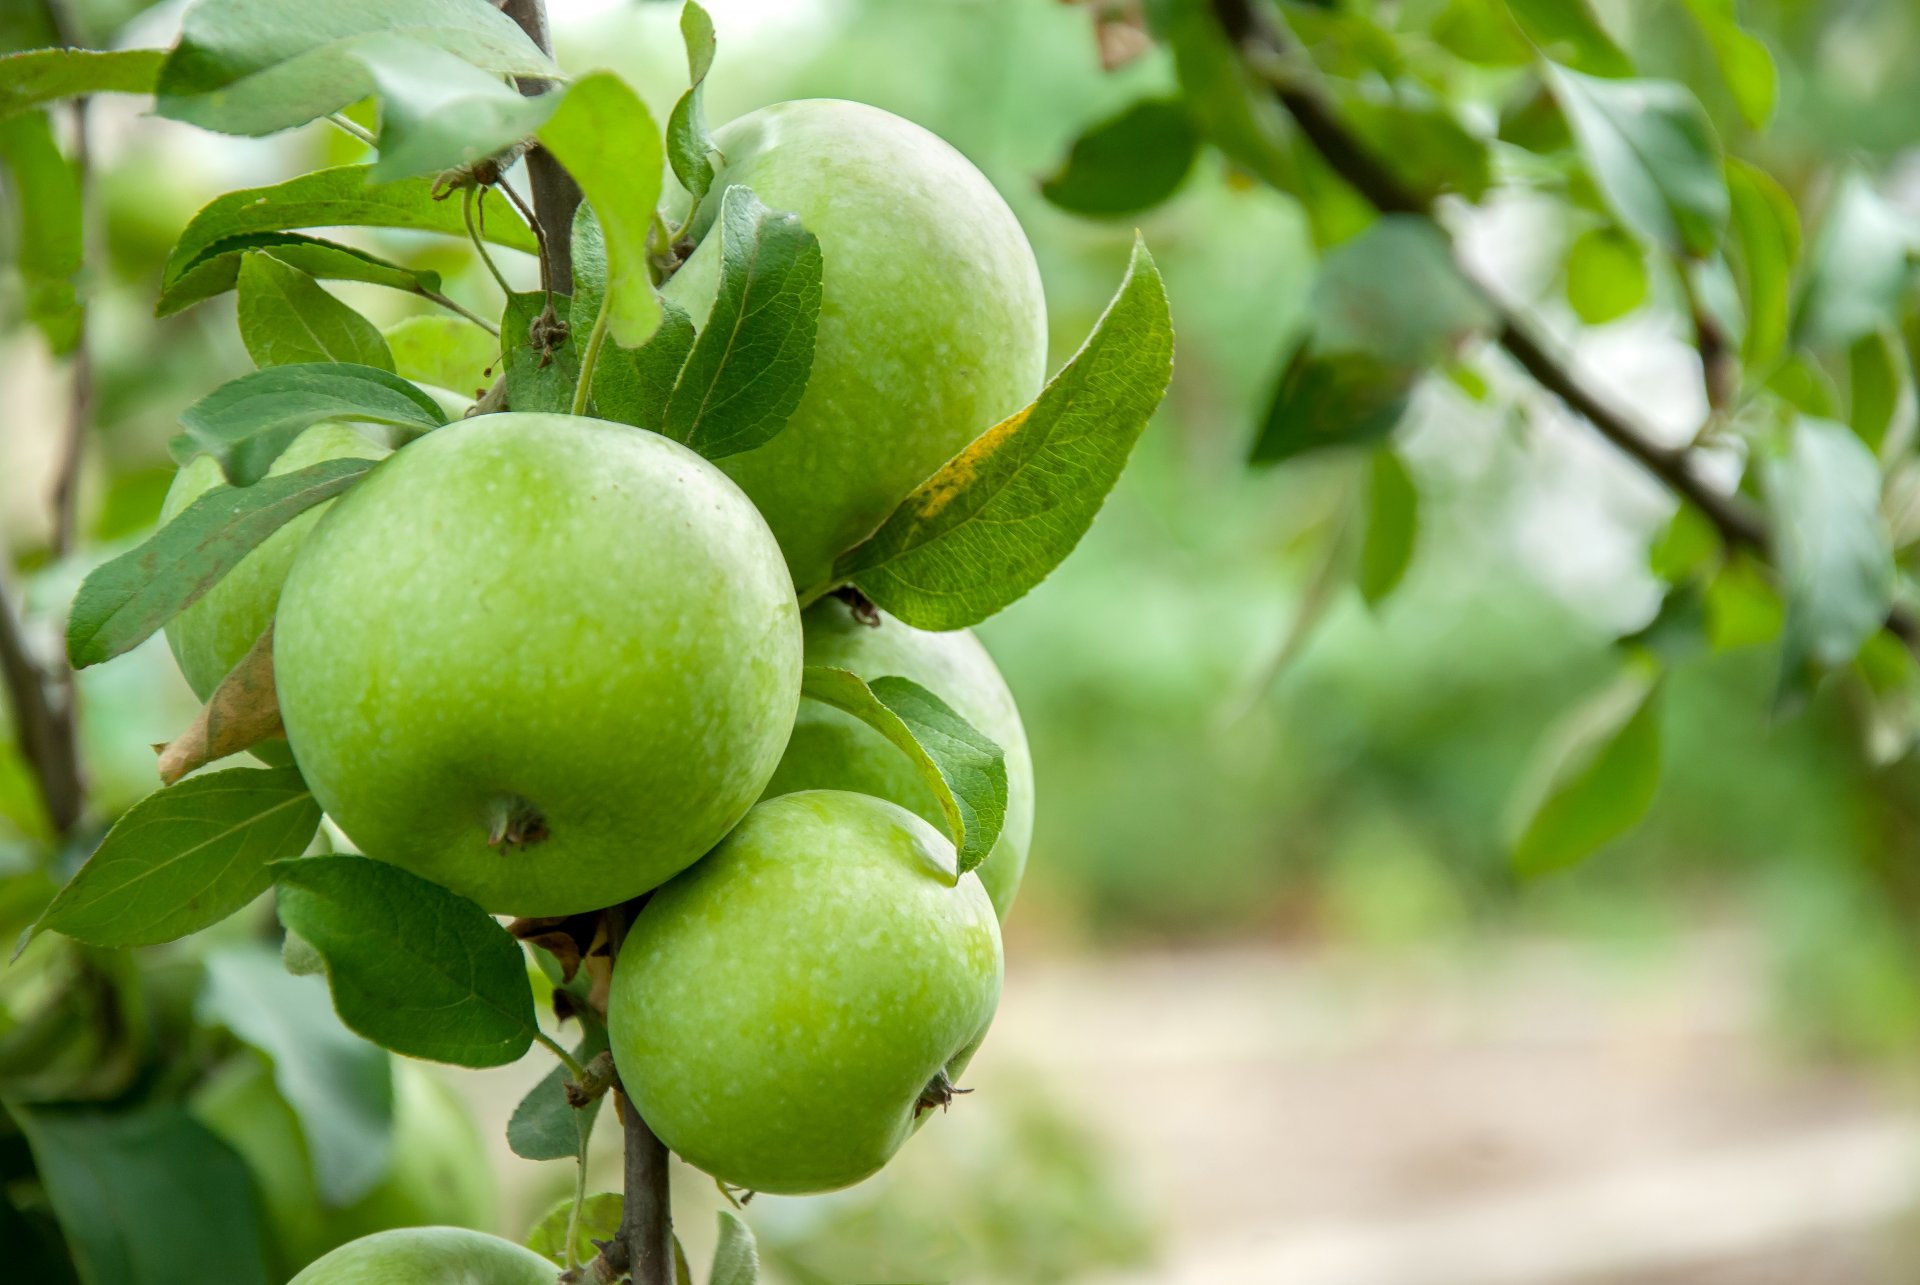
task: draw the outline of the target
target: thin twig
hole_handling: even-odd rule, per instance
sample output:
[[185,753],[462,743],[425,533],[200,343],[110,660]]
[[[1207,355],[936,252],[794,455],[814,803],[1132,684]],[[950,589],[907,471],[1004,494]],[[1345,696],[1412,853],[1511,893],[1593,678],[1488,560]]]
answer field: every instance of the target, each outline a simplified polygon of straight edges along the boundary
[[468,309],[442,292],[421,288],[419,292],[421,296],[459,315],[484,329],[490,334],[498,337],[500,328],[494,323]]
[[77,750],[70,683],[51,680],[31,656],[12,598],[0,583],[0,683],[4,683],[15,739],[33,774],[49,823],[57,836],[66,836],[78,822],[85,797]]
[[[505,295],[511,296],[514,292],[487,250],[484,237],[484,199],[488,188],[481,187],[477,189],[469,188],[462,195],[462,210],[469,237],[479,257]],[[476,213],[481,221],[476,225]]]
[[510,184],[502,180],[493,186],[503,192],[525,219],[535,236],[539,249],[539,259],[541,279],[541,290],[550,297],[556,290],[553,262],[553,239],[549,236],[543,221]]
[[344,115],[344,113],[336,111],[328,114],[324,119],[344,133],[369,147],[377,147],[377,139],[373,133]]
[[[1495,297],[1482,283],[1473,282],[1495,311],[1495,341],[1541,386],[1556,396],[1607,440],[1707,517],[1730,548],[1746,548],[1767,557],[1770,540],[1765,522],[1745,502],[1716,488],[1699,473],[1696,455],[1689,449],[1663,446],[1632,419],[1585,386],[1564,363],[1551,354],[1530,321]],[[1248,0],[1213,0],[1213,9],[1227,33],[1246,52],[1248,65],[1267,82],[1276,98],[1328,165],[1378,211],[1433,217],[1432,203],[1403,184],[1342,122],[1324,97],[1275,65],[1286,46],[1283,37]],[[1885,628],[1920,653],[1920,621],[1898,605],[1889,612]]]

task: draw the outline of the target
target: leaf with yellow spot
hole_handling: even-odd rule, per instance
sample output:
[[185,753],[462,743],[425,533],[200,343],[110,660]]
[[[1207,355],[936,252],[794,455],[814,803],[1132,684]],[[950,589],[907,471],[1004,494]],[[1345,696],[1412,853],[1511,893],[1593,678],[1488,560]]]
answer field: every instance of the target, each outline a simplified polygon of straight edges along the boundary
[[1144,244],[1136,237],[1131,264],[1119,290],[1082,348],[1032,404],[982,434],[906,498],[871,537],[839,557],[834,581],[852,583],[877,604],[918,629],[947,630],[978,624],[1031,590],[1072,551],[1116,482],[1136,441],[1164,394],[1171,375],[1173,335],[1164,284]]

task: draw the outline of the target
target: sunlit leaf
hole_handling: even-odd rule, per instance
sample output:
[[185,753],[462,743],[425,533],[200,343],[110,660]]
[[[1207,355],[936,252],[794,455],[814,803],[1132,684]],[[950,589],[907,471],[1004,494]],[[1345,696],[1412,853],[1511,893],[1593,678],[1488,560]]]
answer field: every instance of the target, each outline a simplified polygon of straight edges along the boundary
[[166,50],[102,51],[72,48],[32,49],[0,57],[0,118],[61,98],[100,93],[144,94],[152,91]]
[[1609,225],[1582,232],[1569,248],[1566,268],[1568,301],[1582,321],[1590,325],[1603,324],[1633,312],[1645,301],[1648,289],[1648,276],[1642,247]]
[[1747,320],[1742,349],[1743,360],[1750,369],[1767,367],[1780,354],[1787,340],[1791,281],[1800,246],[1799,220],[1791,199],[1770,175],[1744,162],[1730,158],[1727,169],[1737,276]]
[[1418,534],[1419,496],[1417,485],[1398,455],[1391,448],[1375,451],[1370,462],[1367,504],[1367,521],[1356,571],[1356,581],[1366,603],[1377,606],[1400,584],[1412,559]]
[[1520,824],[1512,852],[1513,867],[1522,875],[1535,876],[1574,865],[1639,822],[1651,804],[1659,783],[1662,755],[1660,681],[1650,665],[1637,665],[1618,682],[1575,710],[1553,731],[1537,766],[1534,780],[1521,790]]

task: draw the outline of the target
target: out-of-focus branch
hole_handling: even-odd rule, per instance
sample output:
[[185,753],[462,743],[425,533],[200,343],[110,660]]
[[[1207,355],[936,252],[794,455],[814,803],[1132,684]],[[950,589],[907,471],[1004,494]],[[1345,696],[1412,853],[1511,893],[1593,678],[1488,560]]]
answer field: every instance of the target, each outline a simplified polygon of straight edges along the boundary
[[81,814],[85,796],[78,757],[71,683],[50,677],[32,657],[12,596],[0,585],[0,681],[4,686],[15,739],[33,774],[47,817],[56,835],[63,836],[73,829]]
[[[1700,474],[1697,454],[1689,448],[1663,446],[1639,424],[1588,387],[1547,346],[1531,321],[1493,296],[1482,283],[1473,282],[1494,309],[1496,342],[1539,386],[1552,393],[1606,439],[1708,519],[1730,548],[1744,548],[1768,557],[1770,536],[1762,518],[1740,499],[1717,488]],[[1245,51],[1248,64],[1267,84],[1307,140],[1337,174],[1379,211],[1433,217],[1432,203],[1399,181],[1359,137],[1347,128],[1325,97],[1281,65],[1286,39],[1250,0],[1212,0],[1213,10],[1229,37]],[[1920,652],[1920,621],[1902,607],[1892,609],[1884,627]]]

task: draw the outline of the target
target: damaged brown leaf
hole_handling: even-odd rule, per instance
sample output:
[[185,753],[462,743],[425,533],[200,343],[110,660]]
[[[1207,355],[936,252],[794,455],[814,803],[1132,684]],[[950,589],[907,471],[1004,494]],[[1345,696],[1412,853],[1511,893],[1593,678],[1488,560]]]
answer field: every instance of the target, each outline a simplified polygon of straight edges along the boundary
[[170,785],[196,769],[270,739],[285,738],[274,682],[272,645],[273,633],[271,624],[244,657],[220,683],[187,730],[159,751],[159,772],[163,782]]

